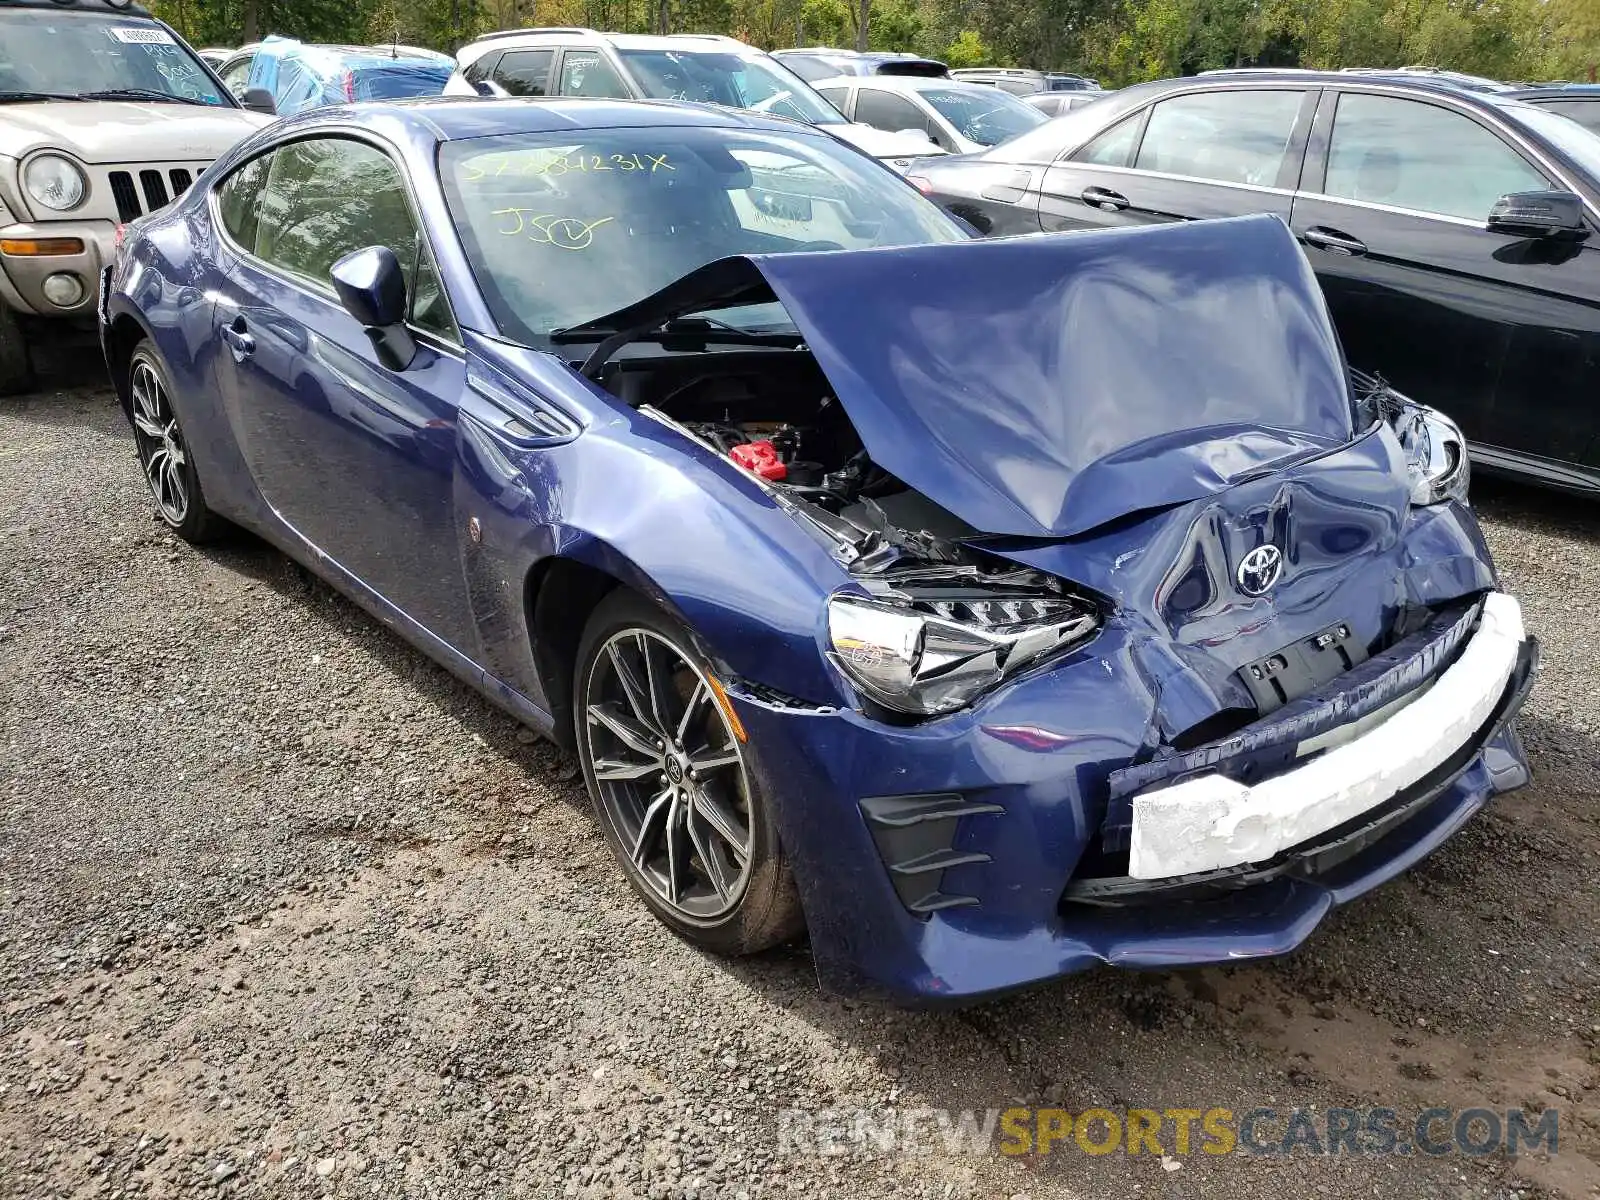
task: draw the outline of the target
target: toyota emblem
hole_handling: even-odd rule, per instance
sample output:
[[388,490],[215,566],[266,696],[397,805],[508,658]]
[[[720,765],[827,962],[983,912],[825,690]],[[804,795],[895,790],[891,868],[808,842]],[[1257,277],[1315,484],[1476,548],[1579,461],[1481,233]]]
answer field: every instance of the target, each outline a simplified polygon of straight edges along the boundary
[[1248,596],[1261,596],[1274,586],[1282,572],[1282,553],[1274,544],[1264,544],[1247,553],[1240,563],[1237,573],[1237,581],[1241,591]]

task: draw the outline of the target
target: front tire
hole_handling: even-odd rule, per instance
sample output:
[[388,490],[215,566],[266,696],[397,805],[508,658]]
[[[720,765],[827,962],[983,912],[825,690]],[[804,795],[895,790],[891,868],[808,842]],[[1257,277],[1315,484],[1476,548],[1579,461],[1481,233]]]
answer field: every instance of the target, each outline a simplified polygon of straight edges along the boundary
[[156,503],[159,518],[180,537],[195,545],[215,540],[229,529],[228,523],[209,509],[182,429],[171,403],[172,388],[165,366],[147,339],[134,348],[129,360],[127,384],[139,463]]
[[609,594],[596,609],[581,640],[574,689],[575,734],[585,781],[606,841],[631,885],[661,921],[690,942],[721,955],[747,955],[791,939],[804,928],[798,897],[767,800],[755,776],[744,745],[723,709],[715,676],[683,627],[635,593],[620,589]]
[[14,395],[29,391],[35,383],[28,347],[17,315],[0,302],[0,395]]

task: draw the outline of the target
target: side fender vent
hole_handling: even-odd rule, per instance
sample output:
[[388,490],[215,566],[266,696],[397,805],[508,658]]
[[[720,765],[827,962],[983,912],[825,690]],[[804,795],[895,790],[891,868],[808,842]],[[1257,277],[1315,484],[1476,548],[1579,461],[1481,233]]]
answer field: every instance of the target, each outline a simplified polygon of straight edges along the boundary
[[899,899],[909,911],[923,918],[942,909],[979,904],[977,897],[945,893],[942,886],[945,871],[953,867],[991,861],[987,853],[957,850],[954,845],[959,820],[966,817],[1000,814],[1005,811],[1001,805],[971,801],[957,792],[868,798],[859,804]]

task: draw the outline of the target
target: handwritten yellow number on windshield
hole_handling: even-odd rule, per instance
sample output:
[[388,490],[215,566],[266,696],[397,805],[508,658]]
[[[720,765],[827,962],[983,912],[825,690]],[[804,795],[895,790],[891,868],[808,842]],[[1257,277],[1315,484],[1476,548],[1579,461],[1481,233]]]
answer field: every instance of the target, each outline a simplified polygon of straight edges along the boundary
[[547,214],[540,214],[527,209],[513,207],[493,211],[492,215],[503,219],[498,231],[502,236],[513,237],[523,236],[537,244],[547,244],[559,249],[579,251],[587,249],[592,244],[595,230],[616,219],[608,217],[590,221]]

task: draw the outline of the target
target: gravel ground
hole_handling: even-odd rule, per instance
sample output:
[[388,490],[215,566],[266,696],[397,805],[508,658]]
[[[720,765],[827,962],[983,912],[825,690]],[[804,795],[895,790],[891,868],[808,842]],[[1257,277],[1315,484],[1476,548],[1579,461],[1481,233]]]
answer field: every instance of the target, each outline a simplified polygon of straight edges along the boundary
[[[1418,871],[1337,913],[1296,956],[1263,965],[1165,974],[1093,973],[960,1013],[911,1013],[819,995],[803,949],[730,964],[691,951],[652,920],[612,868],[569,760],[503,717],[279,554],[251,541],[203,554],[174,542],[153,519],[125,429],[90,351],[69,355],[36,396],[0,402],[0,1196],[153,1195],[1069,1197],[1600,1197],[1600,829],[1594,801],[1600,752],[1600,507],[1482,484],[1479,508],[1505,575],[1546,647],[1546,668],[1523,723],[1538,782],[1482,815]],[[1013,1103],[1208,1108],[1360,1105],[1559,1108],[1562,1140],[1558,1155],[1418,1158],[947,1153],[813,1156],[779,1152],[780,1110],[879,1105],[984,1109]]]

